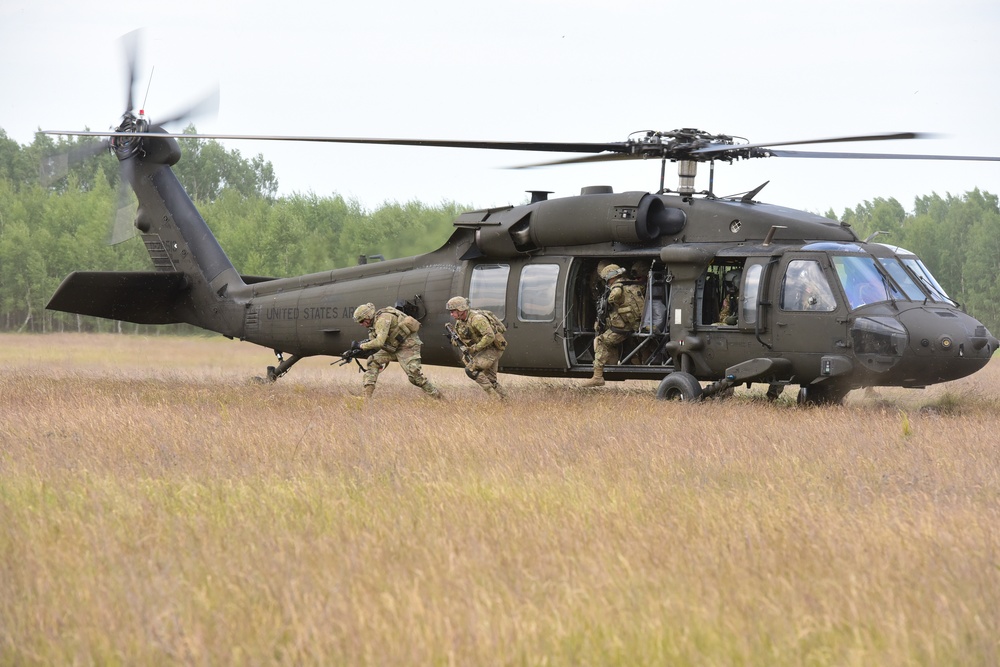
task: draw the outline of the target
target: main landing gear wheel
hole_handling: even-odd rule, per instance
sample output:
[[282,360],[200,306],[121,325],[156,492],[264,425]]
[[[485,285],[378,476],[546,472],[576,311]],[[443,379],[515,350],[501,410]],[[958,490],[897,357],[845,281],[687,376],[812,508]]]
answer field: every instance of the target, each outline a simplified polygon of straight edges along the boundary
[[661,382],[656,393],[656,397],[661,400],[698,401],[702,399],[702,389],[700,384],[694,376],[686,372],[676,371],[666,376]]
[[840,405],[850,390],[832,386],[814,385],[800,387],[796,402],[800,405]]

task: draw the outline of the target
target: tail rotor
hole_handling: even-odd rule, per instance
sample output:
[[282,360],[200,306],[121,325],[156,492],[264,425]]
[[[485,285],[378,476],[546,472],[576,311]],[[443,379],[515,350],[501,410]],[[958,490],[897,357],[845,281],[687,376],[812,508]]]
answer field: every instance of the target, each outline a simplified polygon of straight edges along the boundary
[[[118,159],[119,169],[117,209],[112,218],[107,242],[111,245],[125,242],[137,234],[133,223],[135,202],[130,186],[130,177],[134,169],[131,158],[141,154],[143,143],[142,133],[149,132],[152,126],[143,109],[136,109],[136,87],[138,80],[138,52],[141,41],[142,29],[136,29],[122,36],[120,40],[125,59],[126,71],[125,107],[113,135],[91,140],[83,139],[70,149],[43,158],[40,167],[40,181],[44,187],[53,186],[68,175],[71,170],[104,152],[110,152]],[[220,94],[217,84],[198,102],[159,121],[155,127],[187,121],[196,117],[213,116],[218,113]]]

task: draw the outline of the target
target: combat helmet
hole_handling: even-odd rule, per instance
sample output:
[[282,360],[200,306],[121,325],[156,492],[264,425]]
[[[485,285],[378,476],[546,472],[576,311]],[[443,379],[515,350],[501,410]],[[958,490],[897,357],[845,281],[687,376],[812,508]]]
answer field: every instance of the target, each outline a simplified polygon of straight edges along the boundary
[[726,272],[724,276],[724,284],[727,292],[734,293],[738,291],[740,285],[742,273],[741,269],[734,269]]
[[600,274],[601,278],[606,282],[625,273],[624,269],[615,264],[608,264]]
[[373,303],[366,303],[357,307],[353,315],[354,320],[359,323],[374,317],[376,311]]
[[461,311],[468,311],[470,307],[468,299],[461,296],[455,296],[448,300],[446,304],[446,310],[450,311],[454,310]]

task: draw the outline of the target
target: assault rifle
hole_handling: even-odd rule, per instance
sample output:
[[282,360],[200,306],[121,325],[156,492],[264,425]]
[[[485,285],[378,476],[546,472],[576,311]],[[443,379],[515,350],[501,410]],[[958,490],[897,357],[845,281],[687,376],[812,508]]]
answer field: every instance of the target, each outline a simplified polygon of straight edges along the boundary
[[600,333],[607,329],[608,324],[609,306],[610,286],[604,290],[597,302],[596,310],[597,314],[596,325],[596,333]]
[[468,368],[472,361],[472,357],[467,348],[462,342],[451,323],[446,323],[445,325],[446,332],[444,335],[448,337],[453,346],[459,347],[462,352],[462,360],[467,369],[467,374],[469,373]]
[[359,359],[365,359],[374,354],[374,350],[364,350],[359,346],[362,344],[357,341],[351,341],[351,347],[340,354],[341,362],[333,362],[340,366],[348,364],[353,360],[357,363],[359,369],[363,371],[364,369],[360,363]]

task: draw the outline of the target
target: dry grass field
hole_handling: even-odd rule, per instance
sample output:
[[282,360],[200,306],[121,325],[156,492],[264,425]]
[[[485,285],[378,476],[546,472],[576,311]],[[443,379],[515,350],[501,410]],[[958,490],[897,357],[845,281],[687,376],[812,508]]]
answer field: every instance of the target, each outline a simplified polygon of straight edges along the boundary
[[275,361],[267,350],[230,340],[105,335],[1,336],[0,346],[0,665],[53,664],[608,665],[997,665],[1000,656],[1000,360],[972,378],[922,390],[853,391],[842,408],[798,408],[791,390],[775,404],[744,390],[728,400],[691,404],[657,402],[653,383],[623,383],[581,392],[572,382],[502,376],[513,398],[494,405],[458,369],[427,368],[448,399],[432,402],[408,384],[398,366],[386,370],[372,405],[361,402],[358,369],[306,359],[273,386],[247,382]]

